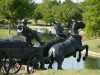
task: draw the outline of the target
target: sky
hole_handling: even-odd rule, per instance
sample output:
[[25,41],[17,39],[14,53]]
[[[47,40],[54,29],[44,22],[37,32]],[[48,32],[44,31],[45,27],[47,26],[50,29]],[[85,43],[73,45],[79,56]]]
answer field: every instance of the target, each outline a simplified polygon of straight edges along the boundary
[[[33,0],[37,3],[42,3],[42,0]],[[85,0],[83,0],[71,0],[74,2],[78,2],[76,1],[81,2]],[[66,0],[61,0],[61,2],[65,1]]]

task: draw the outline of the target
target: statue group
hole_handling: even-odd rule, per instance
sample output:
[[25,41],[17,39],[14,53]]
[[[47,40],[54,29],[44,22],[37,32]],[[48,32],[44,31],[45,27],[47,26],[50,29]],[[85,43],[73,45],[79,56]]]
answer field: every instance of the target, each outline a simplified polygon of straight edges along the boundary
[[[27,27],[27,20],[23,19],[25,20],[22,20],[22,23],[24,24],[20,25],[19,24],[18,30],[20,30],[20,33],[19,31],[18,35],[22,35],[26,37],[26,41],[28,42],[31,47],[33,47],[32,40],[34,37],[40,44],[40,45],[44,47],[43,55],[44,59],[44,63],[49,63],[49,67],[47,68],[52,68],[52,64],[53,64],[55,60],[58,64],[57,70],[58,69],[62,69],[62,62],[64,61],[64,57],[65,58],[72,56],[76,57],[76,52],[79,52],[79,57],[78,55],[77,61],[80,62],[81,57],[81,53],[85,48],[86,50],[86,52],[84,58],[83,56],[83,60],[87,60],[86,59],[88,55],[88,45],[86,45],[82,46],[82,37],[83,36],[79,35],[79,29],[83,29],[85,26],[85,24],[83,22],[74,20],[72,21],[70,29],[71,32],[69,38],[67,38],[67,36],[64,32],[64,30],[62,26],[61,27],[61,23],[58,22],[58,23],[54,21],[52,21],[52,25],[53,25],[56,31],[57,36],[53,39],[48,42],[45,43],[41,41],[41,40],[37,34],[37,32]],[[41,63],[43,65],[41,65],[42,67],[45,65]]]
[[[53,25],[56,31],[56,34],[57,36],[51,40],[47,42],[43,41],[42,41],[37,32],[38,31],[33,30],[26,25],[28,24],[26,19],[23,19],[21,23],[17,27],[17,35],[12,37],[13,38],[7,39],[0,39],[0,48],[21,48],[23,52],[25,51],[22,49],[28,48],[32,49],[31,51],[35,52],[35,50],[34,51],[32,50],[34,49],[39,49],[39,52],[44,52],[42,53],[43,59],[42,63],[41,61],[39,66],[38,61],[38,59],[34,57],[29,61],[35,62],[34,67],[34,68],[39,69],[37,68],[45,69],[47,69],[43,66],[48,63],[49,65],[48,69],[49,68],[52,68],[52,64],[53,64],[55,60],[58,64],[57,70],[58,69],[62,69],[62,64],[64,60],[64,58],[68,58],[68,57],[72,56],[76,57],[76,52],[80,53],[79,54],[77,60],[77,62],[80,62],[81,58],[81,53],[84,49],[86,50],[85,57],[84,55],[83,60],[87,60],[86,59],[88,55],[88,47],[89,49],[88,45],[86,45],[82,46],[82,37],[83,36],[79,35],[79,29],[83,29],[85,28],[85,24],[83,22],[75,20],[72,21],[70,29],[71,33],[70,31],[70,36],[65,34],[64,31],[63,26],[62,28],[61,23],[53,21],[52,20],[52,25]],[[37,48],[34,47],[34,43],[32,43],[32,41],[34,38],[39,42],[40,46]],[[2,50],[0,56],[0,69],[2,68],[3,64],[1,66],[1,64],[3,60],[2,60],[3,58],[1,54],[2,54]],[[5,72],[7,72],[6,74],[8,75],[10,68],[9,66],[9,69]],[[12,52],[17,52],[16,49]],[[33,57],[36,54],[32,54]],[[25,60],[25,61],[29,59],[28,58],[26,59]],[[19,70],[18,68],[17,73]],[[25,53],[23,53],[24,56]],[[10,56],[10,54],[7,55]],[[9,64],[11,64],[10,61]],[[42,49],[39,48],[44,48]],[[26,62],[25,64],[27,65]],[[29,57],[28,55],[27,57]],[[41,55],[40,56],[41,58]]]
[[50,65],[49,63],[49,68],[52,68],[52,65],[55,60],[58,64],[57,70],[58,69],[62,69],[61,65],[62,67],[62,64],[63,60],[64,62],[64,58],[66,58],[72,56],[76,57],[76,53],[78,50],[79,54],[79,57],[77,59],[78,62],[80,62],[81,56],[81,50],[82,52],[85,48],[86,50],[86,52],[84,58],[83,56],[83,60],[87,60],[86,59],[88,55],[88,45],[86,45],[82,46],[82,39],[81,34],[80,36],[78,30],[81,29],[82,29],[86,26],[85,25],[83,22],[77,21],[73,21],[71,25],[71,34],[69,38],[62,42],[56,44],[51,47],[48,52],[48,57],[46,57],[46,60],[49,61]]

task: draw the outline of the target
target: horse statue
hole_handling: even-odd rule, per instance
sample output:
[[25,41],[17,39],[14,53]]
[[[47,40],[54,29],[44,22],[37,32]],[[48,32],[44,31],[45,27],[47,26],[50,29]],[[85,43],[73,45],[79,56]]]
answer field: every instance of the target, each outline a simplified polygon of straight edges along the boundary
[[[47,42],[43,45],[43,56],[44,58],[48,56],[49,49],[54,45],[61,42],[65,41],[65,40],[68,38],[64,37],[68,35],[64,34],[62,29],[61,28],[61,24],[58,23],[54,21],[52,23],[56,31],[57,36],[53,39]],[[41,64],[41,69],[45,68],[44,67],[44,65],[45,64],[48,63],[48,61],[47,63],[44,59],[44,64],[42,63]],[[62,35],[64,36],[61,36]]]
[[[44,48],[44,54],[43,52],[44,57],[47,57],[48,56],[48,52],[51,47],[56,44],[62,42],[66,40],[66,37],[65,36],[68,36],[64,34],[62,29],[61,28],[61,24],[58,23],[53,21],[52,23],[56,31],[57,36],[53,39],[45,43]],[[62,34],[63,36],[61,36]]]
[[[56,44],[51,47],[48,53],[48,57],[45,58],[46,60],[50,62],[50,66],[51,68],[53,63],[55,60],[58,64],[57,70],[58,69],[62,69],[61,65],[62,67],[62,64],[63,60],[64,62],[64,58],[66,58],[76,54],[77,51],[79,51],[79,58],[78,56],[77,61],[80,61],[81,57],[81,50],[82,52],[85,48],[86,50],[86,52],[84,58],[83,56],[83,60],[87,60],[86,59],[88,55],[88,45],[86,45],[82,46],[82,40],[81,42],[82,38],[78,33],[78,30],[81,29],[82,29],[86,26],[85,25],[83,22],[79,21],[73,21],[72,23],[71,32],[71,36],[63,42],[59,43]],[[51,59],[51,63],[50,61]]]

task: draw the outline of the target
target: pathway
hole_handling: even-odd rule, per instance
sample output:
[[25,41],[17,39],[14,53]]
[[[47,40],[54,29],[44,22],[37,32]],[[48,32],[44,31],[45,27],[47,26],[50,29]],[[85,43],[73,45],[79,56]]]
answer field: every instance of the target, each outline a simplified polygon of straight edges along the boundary
[[51,31],[55,31],[54,26],[29,26],[29,27],[34,29],[35,27],[35,29],[38,28],[45,28]]
[[[95,52],[91,51],[88,51],[88,54],[89,56],[98,57],[100,58],[100,53]],[[84,54],[85,54],[85,51],[81,52]]]

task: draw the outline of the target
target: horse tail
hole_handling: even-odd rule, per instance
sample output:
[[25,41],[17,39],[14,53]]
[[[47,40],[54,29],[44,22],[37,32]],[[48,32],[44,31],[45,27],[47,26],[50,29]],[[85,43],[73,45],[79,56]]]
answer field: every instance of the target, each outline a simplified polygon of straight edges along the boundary
[[48,53],[48,57],[46,57],[44,58],[45,62],[48,62],[48,64],[53,57],[54,52],[54,48],[52,47],[51,47]]

